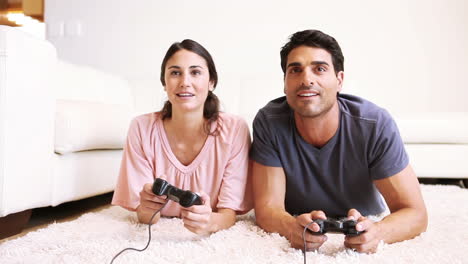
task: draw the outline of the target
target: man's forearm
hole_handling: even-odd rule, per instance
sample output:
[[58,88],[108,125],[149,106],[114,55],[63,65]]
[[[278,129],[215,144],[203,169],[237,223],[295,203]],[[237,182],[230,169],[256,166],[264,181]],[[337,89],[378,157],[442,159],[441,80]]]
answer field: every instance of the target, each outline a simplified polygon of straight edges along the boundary
[[413,238],[421,233],[426,231],[427,225],[427,212],[423,209],[407,208],[403,208],[387,216],[381,221],[378,224],[381,235],[381,239],[386,243],[390,244],[391,243],[407,240]]
[[392,213],[378,223],[380,239],[388,243],[392,243],[413,238],[426,230],[427,226],[427,212],[420,189],[419,183],[412,167],[409,165],[400,172],[390,177],[374,181],[375,184],[385,200]]
[[281,209],[275,208],[265,208],[260,209],[256,209],[256,221],[259,226],[267,232],[278,233],[286,238],[290,238],[291,234],[290,233],[291,228],[296,225],[296,219],[291,215],[285,211]]

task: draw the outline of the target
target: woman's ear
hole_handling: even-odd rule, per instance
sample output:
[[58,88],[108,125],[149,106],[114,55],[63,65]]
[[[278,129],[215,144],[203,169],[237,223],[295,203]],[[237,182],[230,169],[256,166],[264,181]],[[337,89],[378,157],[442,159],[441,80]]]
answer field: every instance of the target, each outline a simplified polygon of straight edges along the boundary
[[209,91],[211,91],[211,93],[214,89],[214,81],[210,81],[209,84]]

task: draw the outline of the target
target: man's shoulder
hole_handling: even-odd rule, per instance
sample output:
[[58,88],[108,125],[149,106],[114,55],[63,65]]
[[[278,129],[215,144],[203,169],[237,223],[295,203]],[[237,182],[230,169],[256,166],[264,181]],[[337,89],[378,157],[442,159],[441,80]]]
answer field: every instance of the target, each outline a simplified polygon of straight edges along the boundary
[[346,94],[339,94],[338,99],[340,105],[340,109],[342,113],[345,118],[349,118],[355,120],[359,122],[377,124],[385,124],[387,121],[392,119],[388,111],[372,102],[363,98],[354,95]]
[[259,115],[266,119],[287,118],[289,117],[291,113],[291,109],[287,102],[286,98],[287,97],[283,96],[273,100],[268,103],[262,108],[259,111]]

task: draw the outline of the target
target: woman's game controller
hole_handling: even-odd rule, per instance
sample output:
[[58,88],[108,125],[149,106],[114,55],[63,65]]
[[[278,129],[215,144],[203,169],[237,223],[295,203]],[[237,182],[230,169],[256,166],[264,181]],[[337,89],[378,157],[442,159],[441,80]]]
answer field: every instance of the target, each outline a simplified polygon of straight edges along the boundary
[[201,197],[195,193],[186,190],[182,190],[178,188],[173,186],[163,179],[157,178],[154,183],[152,189],[153,193],[157,195],[165,195],[171,200],[177,202],[184,207],[189,207],[193,205],[202,205],[203,203]]

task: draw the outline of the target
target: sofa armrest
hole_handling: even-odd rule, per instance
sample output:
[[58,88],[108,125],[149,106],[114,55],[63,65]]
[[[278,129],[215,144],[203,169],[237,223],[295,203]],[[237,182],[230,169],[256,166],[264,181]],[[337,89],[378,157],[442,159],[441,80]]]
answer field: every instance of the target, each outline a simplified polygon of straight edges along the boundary
[[0,217],[28,209],[47,205],[50,200],[51,190],[53,147],[55,100],[51,83],[57,63],[56,49],[48,42],[34,37],[17,29],[5,26],[0,26]]
[[55,152],[62,155],[74,152],[107,149],[123,149],[126,139],[128,128],[134,115],[131,105],[113,104],[107,104],[99,102],[94,102],[74,100],[57,100],[56,107],[55,132]]

